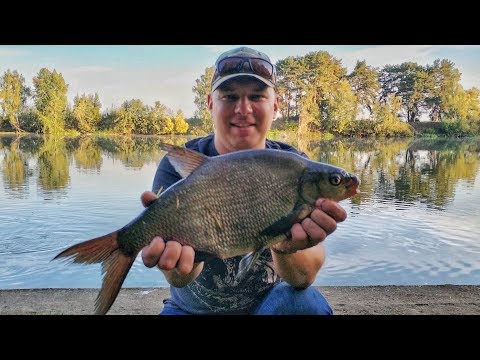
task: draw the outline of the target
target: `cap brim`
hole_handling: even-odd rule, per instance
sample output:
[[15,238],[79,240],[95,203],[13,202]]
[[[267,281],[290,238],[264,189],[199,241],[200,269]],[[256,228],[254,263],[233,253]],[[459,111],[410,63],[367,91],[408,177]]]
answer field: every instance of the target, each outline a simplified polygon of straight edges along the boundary
[[258,75],[250,73],[234,73],[236,74],[231,74],[218,79],[215,83],[212,84],[211,92],[215,91],[220,85],[224,83],[224,82],[236,77],[243,76],[253,77],[261,81],[266,84],[266,85],[271,87],[274,88],[275,86],[272,82]]

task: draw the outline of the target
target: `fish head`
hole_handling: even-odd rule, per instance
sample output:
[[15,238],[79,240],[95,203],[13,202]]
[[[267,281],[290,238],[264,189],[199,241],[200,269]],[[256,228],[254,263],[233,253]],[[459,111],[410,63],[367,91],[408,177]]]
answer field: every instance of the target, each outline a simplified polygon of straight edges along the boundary
[[326,198],[339,201],[349,198],[360,192],[359,188],[360,180],[356,175],[338,167],[327,164],[317,163],[313,168],[307,168],[302,176],[301,183],[300,194],[305,201],[312,204],[319,198]]

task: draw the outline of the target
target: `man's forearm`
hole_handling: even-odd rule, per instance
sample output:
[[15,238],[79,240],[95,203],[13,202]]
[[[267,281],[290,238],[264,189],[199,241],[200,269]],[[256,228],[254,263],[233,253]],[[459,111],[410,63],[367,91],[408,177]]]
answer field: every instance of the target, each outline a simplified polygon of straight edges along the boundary
[[279,276],[285,281],[294,287],[305,288],[311,285],[325,260],[325,255],[322,243],[304,250],[300,250],[292,254],[280,254],[272,251],[272,257],[274,262],[274,266]]

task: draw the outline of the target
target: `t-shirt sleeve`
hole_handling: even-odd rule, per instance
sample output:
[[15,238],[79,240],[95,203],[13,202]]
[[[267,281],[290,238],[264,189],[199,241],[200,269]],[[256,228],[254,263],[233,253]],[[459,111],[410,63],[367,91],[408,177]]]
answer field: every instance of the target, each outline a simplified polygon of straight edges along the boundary
[[152,187],[152,191],[156,194],[160,188],[163,191],[170,186],[181,179],[181,177],[175,170],[166,156],[164,156],[160,162],[160,163],[155,174]]

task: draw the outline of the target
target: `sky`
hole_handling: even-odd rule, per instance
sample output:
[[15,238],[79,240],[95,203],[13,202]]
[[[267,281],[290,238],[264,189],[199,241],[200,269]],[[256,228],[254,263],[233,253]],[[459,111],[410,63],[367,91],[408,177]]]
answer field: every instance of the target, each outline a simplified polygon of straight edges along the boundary
[[187,118],[193,116],[195,109],[193,88],[196,79],[203,75],[206,68],[213,65],[217,57],[223,52],[239,46],[248,46],[264,52],[275,62],[288,56],[303,56],[312,51],[326,51],[341,62],[348,72],[352,71],[357,61],[365,60],[367,65],[380,68],[388,64],[399,64],[409,61],[424,65],[433,63],[435,59],[449,59],[461,73],[461,84],[466,89],[473,87],[480,88],[480,45],[261,45],[235,44],[233,45],[0,45],[0,76],[7,70],[17,70],[25,79],[27,86],[32,86],[32,79],[42,67],[61,73],[68,86],[68,102],[73,105],[73,99],[77,95],[98,93],[103,111],[121,105],[125,100],[140,99],[147,105],[153,106],[155,101],[159,101],[174,111],[181,110]]

